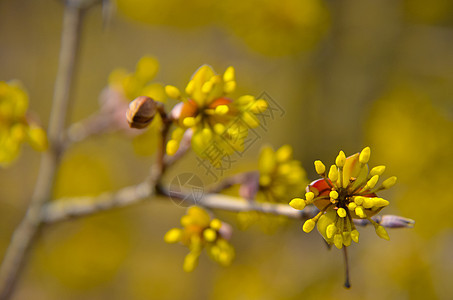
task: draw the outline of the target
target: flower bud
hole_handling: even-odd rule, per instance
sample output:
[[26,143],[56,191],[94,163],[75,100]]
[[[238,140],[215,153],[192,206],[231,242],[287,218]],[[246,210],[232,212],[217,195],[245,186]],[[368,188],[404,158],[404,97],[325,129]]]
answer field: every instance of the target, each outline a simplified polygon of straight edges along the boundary
[[343,246],[343,236],[340,234],[338,233],[334,235],[334,245],[339,249],[341,249]]
[[211,228],[208,228],[203,231],[203,236],[205,240],[209,242],[213,242],[217,237],[217,234],[215,230]]
[[370,147],[366,147],[360,152],[359,159],[360,163],[364,164],[368,163],[370,156]]
[[338,180],[339,174],[336,166],[334,165],[333,164],[330,168],[328,175],[329,179],[333,182],[336,182]]
[[375,228],[375,230],[377,235],[381,238],[388,240],[390,239],[387,232],[383,226],[380,225]]
[[359,232],[355,229],[351,231],[351,237],[354,242],[358,243],[359,241]]
[[345,218],[347,214],[345,209],[343,208],[339,208],[337,211],[338,216],[342,218]]
[[339,154],[336,159],[335,164],[340,168],[341,168],[345,165],[346,159],[345,153],[342,151],[340,151]]
[[390,188],[391,187],[396,183],[397,179],[396,175],[391,177],[385,180],[382,184],[382,186],[386,189]]
[[129,108],[126,114],[126,117],[130,127],[140,129],[146,128],[152,121],[157,111],[157,103],[152,99],[146,96],[139,96],[129,104]]
[[384,172],[386,168],[384,165],[379,165],[381,166],[377,166],[372,169],[371,168],[370,175],[371,176],[377,175],[381,176]]
[[325,166],[320,160],[316,160],[314,163],[316,171],[319,175],[321,175],[325,173]]
[[309,219],[304,223],[303,227],[303,231],[307,233],[311,232],[315,226],[315,221],[313,219]]
[[303,210],[305,208],[306,204],[304,200],[300,198],[293,198],[289,203],[290,206],[298,210]]
[[332,238],[337,230],[337,228],[333,222],[332,224],[328,225],[326,229],[326,235],[328,239]]
[[173,228],[166,233],[164,237],[165,242],[170,243],[174,243],[179,242],[182,236],[182,230],[178,228]]

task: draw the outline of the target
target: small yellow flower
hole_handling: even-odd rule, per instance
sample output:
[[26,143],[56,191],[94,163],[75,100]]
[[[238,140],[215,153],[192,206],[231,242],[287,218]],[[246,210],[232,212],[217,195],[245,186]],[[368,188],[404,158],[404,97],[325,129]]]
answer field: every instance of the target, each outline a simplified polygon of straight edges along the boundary
[[0,165],[5,166],[15,160],[20,152],[22,143],[27,142],[37,151],[43,151],[47,149],[48,143],[46,133],[41,127],[31,121],[27,116],[28,100],[28,96],[18,82],[8,82],[0,81]]
[[109,84],[111,88],[123,94],[126,99],[130,101],[140,96],[147,96],[156,101],[165,102],[166,98],[163,86],[158,83],[152,83],[152,81],[155,77],[159,68],[159,63],[155,58],[148,56],[143,56],[138,62],[136,66],[135,72],[131,73],[124,69],[116,69],[109,74]]
[[218,218],[211,219],[210,215],[203,209],[197,206],[193,206],[188,209],[187,214],[181,218],[181,224],[184,228],[175,228],[171,229],[165,234],[164,239],[166,243],[180,243],[189,248],[190,252],[186,256],[184,261],[183,268],[186,272],[192,272],[197,265],[199,256],[204,247],[212,259],[221,265],[226,266],[230,265],[235,255],[234,249],[231,244],[227,241],[231,233],[231,229],[228,224],[221,222]]
[[[243,184],[240,191],[242,191],[241,196],[248,199],[252,199],[258,202],[287,203],[288,197],[295,197],[303,192],[304,187],[307,183],[305,170],[301,167],[301,163],[293,158],[293,151],[290,145],[284,145],[275,151],[269,146],[263,147],[259,155],[258,168],[259,172],[254,176],[252,181]],[[254,223],[258,223],[262,230],[267,233],[272,233],[287,221],[287,217],[259,213],[252,211],[244,211],[238,213],[238,222],[241,229],[245,229]],[[293,199],[290,205],[297,209],[303,209],[305,205],[305,200],[301,199]]]
[[303,188],[307,183],[305,170],[301,167],[301,163],[293,158],[292,149],[290,145],[284,145],[275,152],[270,146],[263,147],[260,153],[258,166],[259,174],[259,186],[257,198],[258,201],[280,203],[287,203],[287,197],[295,197],[303,191]]
[[386,200],[378,197],[376,193],[381,190],[389,188],[395,184],[396,180],[395,176],[386,179],[381,185],[377,184],[386,166],[378,166],[369,171],[367,164],[371,153],[370,148],[366,147],[360,152],[346,158],[342,150],[326,175],[324,164],[320,161],[315,161],[315,169],[322,178],[312,182],[307,187],[306,199],[296,198],[289,203],[293,208],[302,209],[312,203],[321,211],[315,217],[306,221],[303,227],[304,231],[309,232],[317,222],[317,229],[329,244],[333,244],[338,248],[350,245],[351,241],[358,242],[359,234],[354,225],[353,219],[368,219],[374,226],[378,236],[385,239],[389,239],[388,235],[384,228],[370,218],[390,203]]
[[[171,115],[178,126],[184,130],[192,130],[192,149],[201,157],[207,159],[214,165],[218,165],[223,157],[237,151],[243,151],[244,141],[248,133],[248,129],[259,126],[259,121],[256,115],[263,112],[267,109],[267,101],[247,95],[234,99],[227,96],[234,91],[236,86],[234,67],[227,68],[223,76],[215,74],[214,70],[209,65],[202,65],[193,75],[185,89],[186,97],[175,86],[166,86],[165,89],[168,96],[182,101],[173,108]],[[177,151],[182,135],[178,134],[171,138],[167,147],[167,154],[172,155]]]

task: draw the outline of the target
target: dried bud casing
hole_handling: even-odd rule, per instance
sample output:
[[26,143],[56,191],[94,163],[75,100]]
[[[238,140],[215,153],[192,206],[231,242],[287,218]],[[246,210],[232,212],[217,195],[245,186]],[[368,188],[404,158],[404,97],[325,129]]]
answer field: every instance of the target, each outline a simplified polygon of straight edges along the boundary
[[126,115],[126,117],[130,127],[140,129],[146,128],[152,121],[154,117],[157,112],[157,104],[154,100],[149,97],[145,96],[139,96],[130,103]]

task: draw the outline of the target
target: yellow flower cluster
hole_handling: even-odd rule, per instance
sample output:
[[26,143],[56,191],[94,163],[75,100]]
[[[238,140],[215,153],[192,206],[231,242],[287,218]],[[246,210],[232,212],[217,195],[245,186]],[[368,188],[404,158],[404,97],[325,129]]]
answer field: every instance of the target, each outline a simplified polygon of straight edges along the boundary
[[287,203],[287,197],[294,197],[302,192],[304,187],[307,183],[306,174],[299,161],[293,159],[293,151],[291,146],[287,145],[284,145],[275,151],[270,147],[265,147],[261,150],[259,158],[259,181],[258,200],[280,203]]
[[315,217],[306,221],[303,226],[303,230],[308,233],[317,225],[318,230],[327,242],[339,248],[350,245],[351,241],[358,242],[359,234],[355,227],[352,219],[367,219],[372,223],[378,236],[388,240],[388,234],[384,228],[370,218],[389,204],[387,200],[377,197],[376,192],[392,187],[396,182],[396,176],[388,178],[378,185],[379,178],[385,170],[385,166],[377,166],[369,171],[368,164],[370,156],[370,148],[366,147],[362,151],[347,158],[341,150],[334,163],[327,172],[325,165],[319,160],[314,162],[316,171],[322,178],[310,183],[306,190],[305,199],[295,198],[289,204],[294,208],[300,210],[304,209],[306,205],[313,204],[321,211]]
[[183,96],[179,89],[170,85],[164,87],[168,96],[182,101],[173,108],[171,115],[179,127],[173,131],[171,138],[168,142],[166,150],[169,155],[173,155],[178,150],[180,142],[186,130],[190,129],[192,134],[192,148],[200,157],[207,159],[214,165],[220,164],[221,158],[236,151],[243,151],[244,141],[248,133],[248,129],[259,126],[259,121],[256,115],[263,112],[267,109],[267,101],[248,95],[241,96],[237,99],[228,98],[227,95],[233,92],[236,87],[234,68],[228,66],[223,76],[217,75],[211,67],[203,64],[194,74],[185,89],[187,96]]
[[23,142],[28,142],[35,150],[42,151],[46,150],[48,145],[47,137],[45,131],[36,124],[29,120],[26,115],[28,106],[28,95],[17,82],[8,82],[0,81],[0,165],[6,166],[13,161],[18,155]]
[[130,18],[146,24],[157,25],[163,25],[186,29],[203,26],[218,26],[242,39],[253,50],[266,55],[286,55],[295,54],[311,49],[316,46],[326,33],[330,25],[329,8],[323,0],[288,0],[284,1],[266,0],[251,0],[247,1],[235,0],[226,0],[214,2],[206,0],[185,1],[181,0],[154,1],[141,0],[116,0],[115,3],[119,11]]
[[159,63],[155,58],[148,56],[143,56],[138,62],[134,73],[131,73],[124,69],[120,68],[112,71],[109,76],[109,85],[115,90],[123,94],[127,100],[132,100],[140,96],[147,96],[157,101],[164,102],[166,97],[162,85],[158,83],[150,83],[155,77],[159,69]]
[[234,249],[231,244],[227,241],[231,230],[228,225],[215,218],[211,219],[210,215],[203,209],[197,206],[193,206],[188,209],[187,214],[181,218],[181,224],[184,228],[174,228],[168,231],[164,238],[165,242],[170,243],[175,243],[179,242],[190,249],[190,252],[186,255],[183,266],[184,271],[189,272],[193,271],[198,263],[198,259],[204,247],[213,260],[222,265],[227,266],[231,264],[235,254]]
[[[258,175],[249,183],[244,183],[241,188],[244,192],[240,192],[241,196],[250,199],[260,202],[287,203],[288,197],[295,197],[302,193],[307,183],[306,174],[299,161],[293,159],[293,151],[290,145],[284,145],[275,151],[270,146],[266,146],[261,149],[258,162]],[[241,229],[246,229],[253,224],[257,223],[264,232],[271,234],[278,228],[287,222],[287,217],[260,213],[256,211],[243,211],[237,213],[238,224]]]

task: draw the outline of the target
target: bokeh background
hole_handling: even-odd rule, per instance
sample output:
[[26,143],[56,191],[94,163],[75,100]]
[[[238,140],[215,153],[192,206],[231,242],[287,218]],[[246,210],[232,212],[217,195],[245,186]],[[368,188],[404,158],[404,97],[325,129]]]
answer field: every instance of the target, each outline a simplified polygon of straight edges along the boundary
[[[377,238],[372,228],[362,228],[360,244],[349,247],[353,289],[343,289],[343,254],[335,249],[328,250],[317,233],[304,234],[300,223],[292,221],[278,228],[266,231],[258,223],[245,231],[238,230],[235,215],[219,211],[220,218],[234,225],[235,232],[232,241],[238,253],[234,264],[227,268],[220,267],[204,256],[194,273],[186,274],[181,270],[186,248],[163,243],[164,232],[177,225],[185,210],[163,199],[152,200],[135,206],[46,227],[39,236],[13,299],[320,299],[453,299],[453,254],[453,193],[449,190],[453,172],[453,2],[448,0],[382,0],[357,0],[335,1],[320,0],[184,1],[117,0],[107,19],[99,5],[85,15],[70,122],[80,121],[98,110],[98,96],[107,83],[109,73],[118,66],[132,70],[142,55],[152,55],[160,61],[160,69],[155,81],[183,87],[199,65],[208,63],[221,73],[229,64],[236,67],[239,91],[257,95],[265,92],[284,109],[284,115],[273,119],[241,160],[232,165],[228,174],[255,168],[260,145],[271,144],[276,148],[287,143],[294,147],[295,157],[301,161],[310,179],[315,179],[312,162],[317,158],[331,164],[340,149],[351,155],[368,145],[372,148],[371,165],[386,164],[386,174],[399,177],[398,185],[383,194],[392,203],[384,212],[416,219],[416,228],[390,230],[391,242]],[[63,5],[57,0],[0,0],[0,80],[20,79],[30,95],[30,107],[47,126],[58,57]],[[131,139],[117,132],[75,144],[64,156],[54,193],[55,197],[93,195],[140,182],[148,173],[153,157],[138,154]],[[22,218],[34,186],[40,157],[27,146],[19,159],[12,167],[0,170],[0,257],[4,253],[14,228]],[[195,170],[197,163],[195,156],[189,155],[169,173],[166,180],[186,170]],[[200,176],[207,185],[214,180],[200,170]]]

